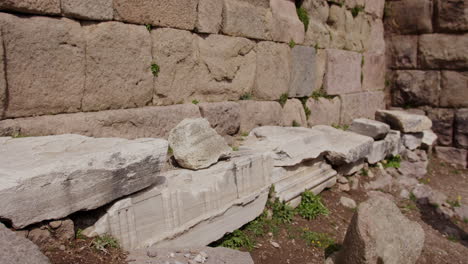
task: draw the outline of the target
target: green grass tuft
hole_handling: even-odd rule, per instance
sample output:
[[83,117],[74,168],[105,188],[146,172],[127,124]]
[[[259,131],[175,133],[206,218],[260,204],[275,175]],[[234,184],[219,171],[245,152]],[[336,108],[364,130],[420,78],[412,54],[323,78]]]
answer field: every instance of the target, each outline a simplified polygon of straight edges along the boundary
[[310,20],[309,16],[306,9],[302,7],[300,7],[295,10],[297,10],[297,14],[299,18],[299,19],[304,25],[305,32],[306,31],[307,31]]
[[390,158],[383,163],[384,168],[400,168],[401,164],[401,156],[399,155],[395,155]]
[[151,66],[151,71],[153,75],[153,76],[158,77],[160,70],[159,64],[158,66],[156,63],[153,63]]
[[324,206],[321,200],[321,197],[314,194],[310,191],[305,191],[302,195],[301,203],[299,205],[296,209],[299,215],[306,219],[311,220],[315,219],[320,215],[327,215],[329,214],[329,210]]
[[289,94],[285,93],[281,95],[279,100],[278,101],[281,105],[283,108],[286,103],[288,99],[288,95]]

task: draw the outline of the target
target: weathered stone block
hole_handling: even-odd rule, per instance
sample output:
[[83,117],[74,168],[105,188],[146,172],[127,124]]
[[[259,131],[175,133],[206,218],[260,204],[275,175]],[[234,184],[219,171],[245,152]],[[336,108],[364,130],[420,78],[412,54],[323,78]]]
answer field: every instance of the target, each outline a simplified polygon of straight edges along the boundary
[[82,29],[79,23],[65,18],[59,19],[43,17],[19,17],[2,13],[0,19],[5,55],[7,61],[6,74],[8,78],[8,105],[5,117],[18,117],[69,112],[75,112],[80,109],[85,79],[85,44]]
[[387,53],[386,51],[387,59],[387,64],[390,68],[397,69],[412,69],[417,67],[417,58],[418,40],[418,36],[404,35],[393,35],[386,38],[386,43]]
[[232,135],[236,134],[239,130],[240,124],[240,107],[238,103],[234,102],[221,102],[217,103],[205,103],[199,104],[200,112],[203,118],[206,118],[210,123],[212,128],[216,130],[218,134],[223,135]]
[[425,130],[424,132],[423,130],[423,135],[421,148],[428,151],[431,151],[433,147],[436,144],[438,136],[431,130]]
[[468,149],[468,109],[460,109],[456,111],[455,124],[455,145],[458,147]]
[[290,48],[285,44],[280,44],[272,42],[260,42],[257,46],[256,50],[257,56],[257,63],[255,83],[253,94],[256,99],[267,100],[278,100],[281,95],[288,93],[290,82],[290,68],[291,63]]
[[374,119],[377,110],[385,108],[385,103],[384,98],[385,96],[383,92],[366,92],[368,93],[347,94],[341,96],[342,105],[341,110],[341,118],[340,120],[341,124],[351,124],[354,119],[359,118],[363,118]]
[[272,19],[270,27],[271,34],[272,40],[277,41],[288,43],[292,40],[296,43],[304,43],[305,31],[304,24],[299,20],[296,9],[295,0],[270,0],[270,4],[272,15]]
[[[301,7],[303,7],[308,13],[310,18],[313,19],[313,18],[317,19],[322,22],[326,22],[329,16],[329,10],[330,8],[326,0],[303,0],[302,3]],[[362,1],[364,0],[359,0]]]
[[386,70],[385,55],[383,54],[368,53],[364,53],[363,59],[362,72],[362,89],[366,91],[380,91],[385,89],[385,76]]
[[326,59],[327,61],[326,53],[327,55],[326,50],[321,49],[317,49],[319,50],[316,50],[316,57],[315,70],[316,68],[315,74],[315,78],[314,91],[319,90],[322,88],[326,69]]
[[241,117],[240,131],[241,133],[250,132],[254,128],[260,126],[266,126],[271,125],[282,126],[282,110],[281,106],[278,102],[256,101],[247,100],[245,101],[239,101],[240,109],[240,119]]
[[327,58],[326,69],[323,86],[328,95],[338,95],[362,91],[361,90],[361,71],[362,55],[358,53],[348,51],[331,49],[327,49]]
[[3,162],[0,166],[1,183],[0,196],[0,215],[2,219],[10,219],[15,228],[20,228],[49,219],[59,219],[78,211],[95,209],[117,199],[143,189],[155,183],[158,179],[157,175],[161,171],[166,159],[168,145],[167,141],[159,139],[139,139],[131,141],[125,139],[111,138],[95,139],[77,135],[62,135],[60,136],[34,137],[15,139],[9,138],[1,143],[0,156]]
[[432,26],[433,4],[433,0],[407,0],[403,1],[388,1],[386,5],[386,29],[390,31],[403,34],[420,33],[429,33],[433,30]]
[[440,73],[437,71],[426,71],[411,70],[407,71],[395,71],[395,78],[392,90],[392,98],[393,105],[401,106],[405,106],[409,105],[414,106],[424,106],[422,105],[438,106],[439,102],[439,96],[442,95],[440,87]]
[[396,110],[379,110],[376,114],[376,120],[384,122],[390,125],[392,129],[399,130],[405,133],[418,133],[427,130],[431,129],[432,125],[432,121],[427,117],[423,115],[413,114],[407,112]]
[[452,147],[447,147],[437,146],[436,145],[435,150],[437,157],[450,164],[460,165],[464,168],[466,168],[467,167],[468,151],[464,149],[460,149]]
[[310,96],[314,89],[316,68],[315,64],[316,60],[316,53],[315,49],[311,47],[299,46],[295,46],[291,51],[291,57],[292,55],[291,64],[291,83],[289,89],[289,97],[301,97]]
[[385,0],[365,0],[365,12],[369,13],[379,18],[382,18],[383,16],[385,4]]
[[319,98],[316,100],[312,98],[308,99],[306,106],[310,111],[310,115],[308,121],[309,128],[316,125],[338,125],[340,122],[340,116],[341,102],[339,97],[336,97],[332,99]]
[[113,109],[141,107],[151,103],[153,96],[153,76],[151,72],[151,41],[149,32],[142,26],[131,25],[118,22],[105,22],[96,24],[88,25],[84,27],[86,38],[86,79],[85,90],[82,103],[82,107],[84,111],[91,111]]
[[198,7],[198,17],[196,27],[197,31],[203,33],[212,33],[216,34],[220,31],[222,23],[223,1],[215,0],[199,0]]
[[169,1],[163,0],[113,0],[114,12],[114,18],[117,20],[139,24],[150,24],[155,26],[170,27],[189,30],[194,29],[197,17],[197,9],[198,1],[174,0]]
[[464,0],[438,0],[436,5],[437,11],[436,22],[439,30],[450,31],[450,32],[457,31],[468,31],[468,2]]
[[346,44],[346,8],[343,6],[341,7],[337,5],[331,5],[330,8],[329,19],[328,17],[327,24],[330,29],[330,46],[326,48],[343,49]]
[[464,107],[468,107],[468,71],[461,72],[447,71],[442,71],[441,78],[440,106],[443,107],[455,108]]
[[384,123],[378,121],[367,119],[360,118],[353,120],[353,121],[349,129],[349,131],[374,138],[376,140],[382,139],[387,135],[390,130],[390,126]]
[[422,143],[423,136],[424,136],[423,132],[418,132],[420,133],[404,133],[402,136],[402,142],[405,147],[410,150],[414,150],[420,147]]
[[118,137],[130,139],[152,137],[160,137],[167,138],[170,130],[176,126],[181,121],[186,118],[196,118],[201,116],[198,107],[192,104],[159,107],[150,107],[122,110],[114,110],[95,112],[44,116],[29,118],[7,119],[0,122],[0,136],[7,136],[21,135],[26,136],[40,136],[64,134],[79,134],[94,137]]
[[272,15],[268,8],[270,6],[255,5],[257,4],[246,1],[234,0],[224,1],[223,21],[222,32],[228,35],[246,37],[250,38],[268,40],[272,38],[269,31],[268,22],[272,20]]
[[432,129],[438,136],[438,145],[447,146],[451,146],[453,142],[454,128],[453,126],[454,122],[454,111],[451,109],[436,108],[432,109],[429,109],[427,115],[431,119],[433,124]]
[[424,34],[419,37],[419,60],[422,67],[433,69],[464,69],[468,68],[468,54],[465,49],[468,45],[468,33],[460,35],[442,34]]
[[384,54],[385,52],[384,26],[382,20],[376,19],[378,20],[373,20],[369,21],[370,26],[368,30],[369,30],[367,34],[363,35],[363,42],[364,50],[367,52],[375,53],[380,54]]
[[362,52],[364,48],[363,43],[364,38],[363,29],[364,25],[369,24],[368,18],[365,14],[361,12],[355,18],[349,9],[346,13],[346,22],[345,26],[346,34],[346,41],[344,49],[352,51]]
[[328,26],[325,22],[320,21],[311,17],[310,21],[309,22],[308,29],[305,34],[305,39],[304,43],[309,46],[311,46],[319,48],[326,48],[330,46],[330,30]]
[[62,11],[65,16],[73,17],[81,19],[98,20],[113,20],[113,0],[62,0],[61,5]]
[[289,99],[285,104],[283,107],[283,114],[282,112],[283,121],[282,125],[285,126],[300,126],[307,127],[307,121],[303,106],[301,102],[297,99]]
[[0,4],[0,10],[9,10],[27,13],[38,14],[51,14],[55,15],[60,14],[61,10],[60,9],[60,0],[19,0],[21,1],[15,0],[3,0]]

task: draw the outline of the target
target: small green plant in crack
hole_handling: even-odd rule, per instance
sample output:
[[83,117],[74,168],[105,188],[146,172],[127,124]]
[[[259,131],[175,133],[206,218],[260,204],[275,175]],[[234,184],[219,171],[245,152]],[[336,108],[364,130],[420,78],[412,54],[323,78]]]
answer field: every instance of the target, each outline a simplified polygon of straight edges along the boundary
[[295,10],[297,10],[297,14],[299,19],[304,25],[305,32],[306,30],[307,32],[310,19],[306,9],[302,7],[299,7]]
[[467,224],[468,224],[468,218],[463,218],[463,222]]
[[412,192],[411,192],[409,197],[411,201],[416,202],[417,202],[417,199],[414,193]]
[[158,77],[160,70],[160,66],[158,64],[154,63],[151,66],[151,71],[153,75],[153,76]]
[[152,25],[150,24],[146,24],[145,26],[148,31],[151,32],[152,28]]
[[456,237],[452,235],[448,235],[447,238],[449,241],[454,242],[459,242],[459,239]]
[[235,146],[233,146],[232,149],[234,151],[239,151],[239,147]]
[[320,196],[316,195],[310,191],[304,191],[306,192],[302,193],[301,199],[301,203],[299,205],[296,209],[299,215],[308,220],[312,220],[315,219],[320,215],[327,215],[329,214],[329,210],[325,207],[321,200]]
[[282,224],[291,223],[295,214],[294,210],[295,209],[290,206],[285,203],[286,202],[281,202],[277,197],[271,207],[273,212],[273,220],[278,224]]
[[198,105],[199,103],[199,101],[195,99],[193,101],[192,99],[192,104]]
[[400,168],[401,166],[401,156],[399,155],[395,155],[384,161],[383,164],[384,168]]
[[430,178],[422,178],[418,180],[421,184],[426,184],[426,185],[430,183]]
[[246,137],[250,135],[249,134],[248,132],[242,132],[241,135],[242,137]]
[[114,238],[112,236],[105,234],[105,235],[94,238],[92,242],[92,247],[97,250],[107,253],[107,249],[112,248],[118,248],[120,247],[118,241]]
[[321,98],[324,98],[329,100],[334,98],[334,96],[328,95],[322,86],[320,89],[313,92],[311,96],[311,98],[312,98],[317,101]]
[[244,93],[246,94],[241,95],[239,99],[240,100],[251,100],[252,98],[252,94],[248,93]]
[[173,150],[169,145],[168,150],[168,155],[173,155]]
[[361,168],[361,173],[360,171],[361,176],[365,176],[365,177],[369,176],[369,171],[368,170],[363,168],[362,170]]
[[250,251],[254,248],[254,243],[249,237],[246,233],[241,230],[236,230],[231,233],[225,236],[222,240],[219,246],[233,249],[237,250],[241,248],[245,248]]
[[452,200],[447,200],[447,203],[454,208],[459,207],[461,207],[461,197],[459,194],[456,199]]
[[319,248],[323,248],[323,249],[327,248],[332,245],[336,243],[335,242],[329,235],[325,233],[321,233],[310,231],[306,229],[305,229],[301,237],[305,240],[308,245]]
[[288,99],[288,95],[289,94],[285,93],[281,95],[279,100],[278,101],[283,108],[286,103]]
[[351,9],[351,12],[353,17],[357,17],[359,14],[359,13],[364,11],[364,6],[361,5],[357,5]]
[[83,235],[83,230],[79,228],[76,233],[75,236],[76,239],[86,239],[86,237],[87,236]]
[[292,127],[300,127],[301,125],[295,120],[293,120],[292,125]]
[[290,48],[294,48],[296,44],[294,40],[291,40],[289,43]]
[[346,131],[349,129],[349,125],[342,125],[332,124],[332,126],[333,128],[341,130]]

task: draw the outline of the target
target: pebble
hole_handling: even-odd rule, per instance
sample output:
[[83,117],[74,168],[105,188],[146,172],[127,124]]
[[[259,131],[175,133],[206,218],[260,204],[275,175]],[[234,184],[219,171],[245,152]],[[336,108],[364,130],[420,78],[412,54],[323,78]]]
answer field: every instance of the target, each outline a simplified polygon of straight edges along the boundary
[[271,241],[270,240],[271,245],[276,248],[280,248],[280,246],[277,242]]

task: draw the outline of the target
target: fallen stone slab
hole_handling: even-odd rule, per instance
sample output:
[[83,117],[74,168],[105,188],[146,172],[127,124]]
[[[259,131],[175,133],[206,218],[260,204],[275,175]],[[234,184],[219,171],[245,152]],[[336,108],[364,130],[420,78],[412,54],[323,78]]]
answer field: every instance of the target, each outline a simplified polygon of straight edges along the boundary
[[169,137],[169,144],[173,151],[174,156],[178,164],[185,168],[197,170],[198,169],[206,168],[217,162],[221,158],[229,157],[230,152],[230,148],[222,137],[212,128],[207,120],[202,118],[196,119],[186,119],[179,123],[175,128],[171,130]]
[[0,250],[3,254],[0,254],[0,263],[11,264],[49,264],[50,262],[46,256],[42,254],[37,246],[31,241],[23,237],[18,235],[11,231],[2,224],[0,222]]
[[359,205],[357,211],[354,215],[345,237],[343,244],[343,249],[338,254],[335,263],[357,264],[384,263],[414,264],[420,256],[424,243],[425,235],[423,229],[418,223],[411,221],[402,214],[394,202],[380,195],[372,195],[370,199]]
[[98,139],[77,135],[61,135],[57,136],[18,138],[3,138],[0,142],[0,212],[0,218],[10,220],[15,228],[22,228],[31,224],[50,219],[59,219],[78,211],[95,209],[114,200],[141,190],[155,183],[165,162],[168,145],[167,141],[160,139],[144,139],[130,140],[115,138],[102,138]]
[[271,184],[270,177],[273,167],[271,158],[268,154],[258,153],[257,154],[237,156],[228,161],[222,161],[210,168],[196,171],[182,169],[163,173],[166,179],[164,183],[128,197],[113,204],[101,218],[92,226],[84,230],[84,234],[88,236],[102,235],[107,233],[118,239],[123,248],[128,250],[146,247],[154,245],[158,247],[181,247],[204,246],[222,237],[225,233],[234,231],[254,219],[262,213],[268,196],[268,190]]
[[349,129],[349,131],[374,138],[376,140],[378,140],[382,139],[387,135],[390,130],[390,126],[384,123],[378,121],[362,118],[358,119],[355,119],[351,125]]
[[428,117],[421,115],[411,114],[403,111],[397,110],[380,110],[376,112],[376,119],[380,121],[384,122],[390,125],[392,129],[399,130],[404,133],[415,133],[422,132],[425,130],[431,129],[432,125],[432,121]]

